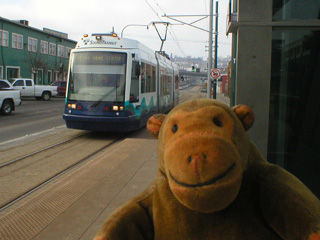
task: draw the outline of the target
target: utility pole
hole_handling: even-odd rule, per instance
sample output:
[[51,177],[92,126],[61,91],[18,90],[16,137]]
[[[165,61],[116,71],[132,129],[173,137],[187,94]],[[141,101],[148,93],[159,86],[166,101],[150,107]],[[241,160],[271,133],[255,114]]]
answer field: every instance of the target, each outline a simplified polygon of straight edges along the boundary
[[[215,33],[215,51],[214,64],[214,68],[217,69],[218,65],[217,63],[218,59],[218,48],[217,50],[218,46],[218,0],[216,3],[216,8],[215,31],[216,35]],[[216,100],[217,90],[217,83],[218,79],[214,79],[214,97]]]
[[216,3],[216,9],[215,24],[215,34],[216,32],[215,37],[215,56],[214,67],[217,68],[218,66],[217,62],[218,58],[217,52],[218,54],[218,48],[217,50],[218,46],[218,0]]
[[209,43],[208,60],[208,64],[207,83],[207,98],[210,99],[212,98],[212,85],[211,78],[212,60],[212,54],[213,36],[213,0],[210,0],[210,6],[209,25]]

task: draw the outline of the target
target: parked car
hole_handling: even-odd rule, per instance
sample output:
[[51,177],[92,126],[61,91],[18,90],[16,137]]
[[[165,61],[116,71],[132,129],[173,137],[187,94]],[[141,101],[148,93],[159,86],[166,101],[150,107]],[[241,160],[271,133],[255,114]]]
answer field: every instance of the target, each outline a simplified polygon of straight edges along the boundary
[[9,81],[4,79],[0,79],[0,89],[2,90],[6,90],[13,89],[13,87]]
[[18,90],[14,90],[12,85],[11,85],[9,81],[1,79],[0,80],[0,113],[6,115],[11,114],[12,110],[13,112],[17,106],[21,105],[21,92]]
[[55,82],[50,85],[53,86],[57,86],[58,95],[61,96],[65,96],[66,92],[66,83],[68,82],[64,81],[55,81]]
[[38,100],[42,99],[43,100],[48,101],[53,96],[57,96],[58,92],[57,93],[57,88],[56,86],[42,85],[35,85],[33,79],[29,79],[17,78],[19,79],[14,79],[13,83],[12,81],[13,88],[17,90],[21,90],[21,96],[24,97],[34,97]]

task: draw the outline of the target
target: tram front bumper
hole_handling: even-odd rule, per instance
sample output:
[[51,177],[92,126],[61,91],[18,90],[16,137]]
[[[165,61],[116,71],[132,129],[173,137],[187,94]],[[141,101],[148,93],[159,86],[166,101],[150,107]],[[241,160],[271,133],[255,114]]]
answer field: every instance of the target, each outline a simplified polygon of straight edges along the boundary
[[126,132],[135,130],[141,128],[140,121],[136,116],[120,117],[114,117],[92,116],[88,116],[68,114],[63,114],[63,118],[66,122],[67,127],[70,128],[86,130],[93,131],[98,131],[121,132]]

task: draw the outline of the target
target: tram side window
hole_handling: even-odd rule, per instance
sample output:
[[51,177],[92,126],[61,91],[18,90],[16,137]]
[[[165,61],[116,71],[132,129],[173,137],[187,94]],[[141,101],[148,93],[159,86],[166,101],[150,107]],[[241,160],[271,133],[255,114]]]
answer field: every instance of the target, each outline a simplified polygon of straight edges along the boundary
[[130,102],[139,102],[139,81],[140,69],[139,62],[133,61],[132,64],[131,82],[130,97]]
[[147,75],[146,84],[146,91],[147,93],[150,92],[151,83],[152,77],[152,66],[148,64],[146,64],[146,77]]
[[170,77],[166,75],[162,75],[161,77],[162,87],[162,91],[163,95],[169,95],[170,93]]
[[156,91],[156,67],[149,64],[143,63],[142,62],[141,69],[141,93],[145,93],[154,92]]
[[152,66],[152,73],[151,88],[151,92],[155,92],[156,90],[156,67],[154,66]]
[[171,74],[169,75],[167,81],[168,79],[167,86],[167,91],[169,95],[171,91],[172,91],[173,85],[173,75]]
[[177,75],[175,75],[175,89],[177,90],[178,89],[179,81],[179,76]]
[[141,65],[141,93],[145,93],[146,91],[146,64],[142,62]]

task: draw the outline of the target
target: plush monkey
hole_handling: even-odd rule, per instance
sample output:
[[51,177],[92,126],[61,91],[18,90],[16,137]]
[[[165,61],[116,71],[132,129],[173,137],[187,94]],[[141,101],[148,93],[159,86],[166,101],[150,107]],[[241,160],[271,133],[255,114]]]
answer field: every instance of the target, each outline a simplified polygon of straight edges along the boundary
[[220,240],[238,239],[243,240],[276,240],[280,239],[295,240],[320,240],[320,203],[318,198],[311,193],[306,186],[291,174],[280,167],[267,162],[249,138],[246,132],[252,125],[254,120],[253,112],[249,107],[242,105],[231,108],[215,100],[203,99],[198,99],[186,102],[175,107],[168,115],[160,114],[155,115],[148,120],[147,128],[153,137],[158,138],[158,174],[154,182],[142,193],[114,212],[107,220],[98,232],[95,240],[159,239],[166,240],[182,239],[199,240],[211,239]]

